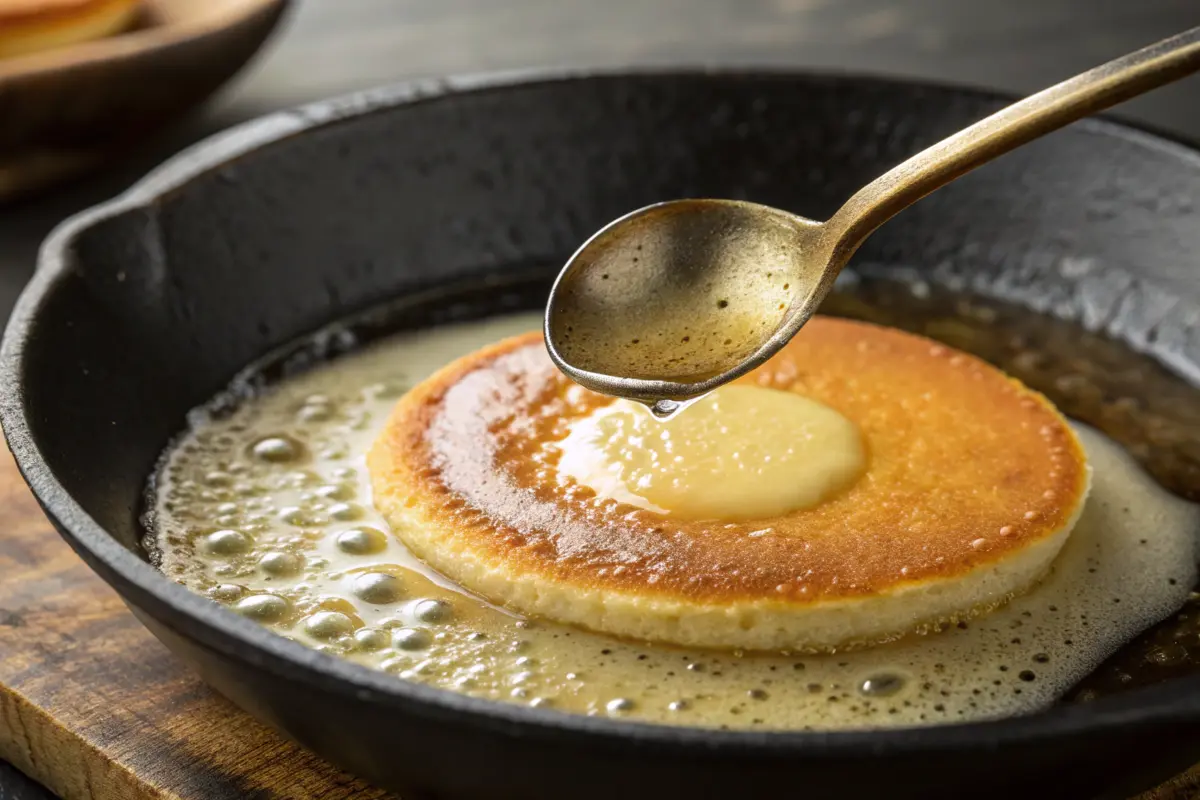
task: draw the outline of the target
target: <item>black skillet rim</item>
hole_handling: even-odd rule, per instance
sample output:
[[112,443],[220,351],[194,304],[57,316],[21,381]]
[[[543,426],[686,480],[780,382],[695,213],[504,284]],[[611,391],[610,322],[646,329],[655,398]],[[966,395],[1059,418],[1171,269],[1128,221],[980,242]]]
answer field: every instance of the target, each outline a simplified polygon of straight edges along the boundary
[[[9,320],[0,349],[0,421],[20,471],[46,513],[55,520],[65,539],[108,583],[119,582],[123,593],[153,598],[161,607],[149,613],[174,631],[243,664],[358,700],[390,703],[424,718],[467,720],[503,734],[540,737],[570,734],[604,747],[634,747],[712,755],[849,756],[934,750],[947,753],[981,746],[1000,747],[1120,728],[1200,721],[1200,673],[1081,705],[1057,706],[1034,714],[993,720],[893,729],[837,732],[731,731],[655,724],[563,713],[486,700],[404,681],[288,641],[177,584],[116,541],[79,506],[51,472],[29,430],[22,380],[25,344],[42,305],[70,269],[66,253],[77,234],[108,217],[154,204],[200,175],[291,136],[374,113],[463,93],[502,91],[525,85],[629,78],[694,79],[708,76],[768,80],[800,78],[948,91],[985,100],[1012,100],[1001,93],[937,82],[896,79],[862,74],[741,65],[728,67],[694,67],[546,70],[523,70],[408,82],[359,92],[260,117],[214,135],[170,158],[116,198],[82,212],[61,223],[42,245],[35,274],[22,293]],[[1091,118],[1076,124],[1096,133],[1122,138],[1200,164],[1200,147],[1143,127]]]

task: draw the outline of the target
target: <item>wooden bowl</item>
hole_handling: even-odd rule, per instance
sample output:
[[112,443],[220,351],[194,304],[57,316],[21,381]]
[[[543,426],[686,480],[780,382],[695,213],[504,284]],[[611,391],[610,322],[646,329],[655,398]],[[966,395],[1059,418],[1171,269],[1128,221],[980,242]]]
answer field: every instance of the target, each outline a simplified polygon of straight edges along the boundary
[[76,174],[96,164],[204,100],[245,65],[272,32],[289,0],[145,0],[137,22],[128,32],[90,42],[0,60],[0,201],[8,200]]

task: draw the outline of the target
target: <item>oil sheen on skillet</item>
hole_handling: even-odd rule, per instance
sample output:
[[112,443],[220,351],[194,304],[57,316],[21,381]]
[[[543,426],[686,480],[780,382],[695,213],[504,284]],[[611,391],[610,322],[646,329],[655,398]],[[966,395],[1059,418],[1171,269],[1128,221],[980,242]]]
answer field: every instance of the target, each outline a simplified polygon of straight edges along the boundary
[[[495,700],[674,724],[811,730],[960,721],[1026,713],[1068,696],[1081,700],[1162,678],[1164,669],[1190,662],[1195,635],[1187,608],[1100,666],[1113,651],[1187,603],[1194,578],[1196,509],[1154,483],[1119,445],[1087,425],[1080,429],[1097,474],[1089,508],[1046,584],[995,613],[937,634],[855,652],[827,655],[717,653],[638,644],[515,616],[471,597],[415,560],[391,534],[372,506],[362,458],[399,393],[443,363],[503,336],[537,328],[536,317],[520,315],[400,337],[289,379],[217,416],[198,409],[190,430],[166,457],[153,496],[151,551],[168,575],[297,641],[409,679]],[[1115,386],[1112,359],[1129,358],[1102,339],[1087,340],[1079,353],[1058,352],[1043,333],[1063,323],[1004,306],[883,282],[869,282],[831,299],[830,311],[915,329],[986,357],[1052,397],[1071,416],[1097,424],[1133,448],[1166,487],[1190,493],[1176,462],[1192,437],[1190,388],[1161,370]],[[1167,429],[1138,430],[1145,405],[1153,405]]]

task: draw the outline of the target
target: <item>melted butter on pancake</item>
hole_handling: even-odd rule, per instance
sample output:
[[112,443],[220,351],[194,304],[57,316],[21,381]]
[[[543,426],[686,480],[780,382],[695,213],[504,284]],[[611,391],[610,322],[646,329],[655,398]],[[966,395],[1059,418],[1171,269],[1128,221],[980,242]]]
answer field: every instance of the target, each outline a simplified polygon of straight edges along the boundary
[[867,455],[856,425],[829,407],[795,393],[736,384],[719,389],[668,420],[656,420],[641,404],[618,400],[573,422],[567,438],[549,445],[560,452],[557,473],[592,489],[597,495],[669,515],[695,519],[749,520],[776,516],[815,505],[854,482],[864,471]]
[[[500,338],[537,328],[539,316],[531,314],[424,330],[391,338],[246,396],[259,371],[231,389],[243,402],[230,414],[227,394],[191,415],[192,426],[165,457],[153,491],[153,537],[148,546],[168,576],[277,632],[325,652],[408,680],[489,700],[678,725],[784,730],[837,729],[957,722],[1028,713],[1049,705],[1119,645],[1183,604],[1195,579],[1197,507],[1162,491],[1122,448],[1088,427],[1078,429],[1096,471],[1095,486],[1080,522],[1042,585],[986,617],[942,633],[834,655],[734,655],[650,645],[515,617],[480,601],[412,556],[375,509],[363,456],[380,434],[399,390],[458,357]],[[304,447],[277,447],[282,436]],[[491,424],[506,425],[492,406]]]
[[539,334],[517,337],[484,348],[446,367],[402,398],[368,457],[377,505],[393,529],[420,558],[467,588],[512,610],[629,638],[726,649],[826,651],[881,642],[993,609],[1039,581],[1067,539],[1087,494],[1089,472],[1083,450],[1067,424],[1045,399],[981,361],[917,336],[865,323],[817,317],[771,361],[734,384],[805,396],[837,411],[861,431],[871,462],[860,480],[814,506],[749,520],[725,521],[662,514],[603,495],[561,473],[562,443],[578,421],[591,418],[615,401],[578,388],[552,366]]

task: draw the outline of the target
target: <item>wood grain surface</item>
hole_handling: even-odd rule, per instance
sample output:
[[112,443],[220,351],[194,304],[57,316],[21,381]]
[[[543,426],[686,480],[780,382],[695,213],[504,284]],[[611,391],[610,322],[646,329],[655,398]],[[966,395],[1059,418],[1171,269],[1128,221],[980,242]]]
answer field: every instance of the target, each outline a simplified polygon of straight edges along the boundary
[[390,796],[346,774],[251,719],[201,683],[134,619],[115,593],[94,575],[52,529],[23,483],[9,454],[0,454],[0,680],[0,756],[68,800],[244,800],[251,798],[287,800],[379,800]]

